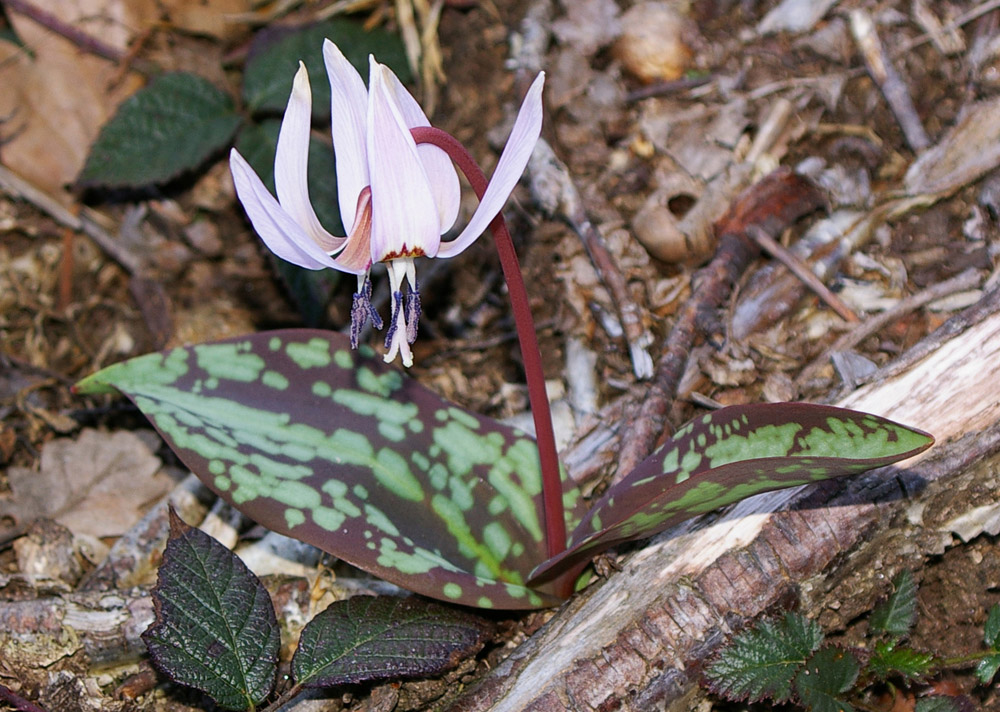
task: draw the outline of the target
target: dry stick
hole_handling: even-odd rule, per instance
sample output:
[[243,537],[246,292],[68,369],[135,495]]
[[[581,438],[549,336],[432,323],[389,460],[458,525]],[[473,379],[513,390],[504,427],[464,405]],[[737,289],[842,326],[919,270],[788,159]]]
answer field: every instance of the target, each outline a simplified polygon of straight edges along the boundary
[[861,50],[868,72],[879,87],[898,122],[911,149],[918,152],[928,147],[931,142],[924,129],[911,99],[907,86],[886,54],[871,17],[867,12],[859,9],[850,13],[851,28],[856,42]]
[[62,205],[59,201],[0,164],[0,188],[12,197],[25,200],[44,212],[57,222],[68,228],[85,233],[89,237],[106,253],[121,265],[130,275],[134,275],[140,271],[141,262],[138,257],[124,249],[100,224],[103,220],[98,212],[85,207],[80,210],[79,215],[75,214]]
[[756,225],[766,232],[776,234],[793,221],[823,205],[823,197],[811,182],[785,168],[780,168],[746,190],[736,198],[727,215],[716,224],[719,242],[715,257],[693,276],[694,291],[677,315],[656,368],[656,375],[630,425],[629,437],[623,441],[614,481],[618,481],[634,469],[654,447],[664,427],[667,413],[674,398],[696,335],[699,315],[718,308],[727,297],[740,275],[760,252],[757,246],[746,234],[747,226]]
[[850,349],[866,338],[905,315],[931,302],[957,292],[972,288],[980,283],[980,274],[976,269],[970,268],[956,276],[902,299],[889,309],[858,324],[855,328],[839,337],[822,355],[814,360],[804,368],[796,379],[796,384],[800,387],[815,377],[831,358],[833,353]]
[[[540,353],[527,294],[512,240],[501,211],[490,224],[506,281],[519,339],[538,446],[543,488],[542,493],[548,556],[552,558],[566,549],[565,515],[562,500],[563,489]],[[411,128],[411,133],[417,144],[428,143],[443,149],[463,172],[478,197],[482,199],[488,184],[486,177],[461,143],[447,132],[431,127]],[[565,577],[561,585],[570,587],[558,594],[568,596],[571,591],[572,581]]]
[[782,263],[797,277],[833,310],[846,321],[856,323],[859,319],[852,309],[827,287],[815,274],[804,261],[789,251],[763,230],[755,225],[750,225],[745,232],[758,244],[760,248]]
[[119,63],[125,58],[125,53],[115,48],[69,24],[52,14],[33,5],[25,0],[3,0],[3,4],[10,10],[28,17],[42,26],[63,37],[85,51],[103,58],[115,63]]
[[529,162],[532,190],[537,201],[546,212],[560,217],[574,230],[581,240],[601,280],[607,288],[618,313],[627,340],[634,373],[638,379],[647,379],[653,376],[653,361],[646,348],[653,339],[644,326],[642,310],[632,297],[623,274],[600,232],[588,218],[580,194],[570,176],[567,166],[559,159],[546,141],[540,138]]

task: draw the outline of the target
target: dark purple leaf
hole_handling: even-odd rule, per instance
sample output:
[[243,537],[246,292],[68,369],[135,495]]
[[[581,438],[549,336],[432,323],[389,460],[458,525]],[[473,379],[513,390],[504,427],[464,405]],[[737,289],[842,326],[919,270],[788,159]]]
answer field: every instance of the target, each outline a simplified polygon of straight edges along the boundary
[[491,628],[487,621],[452,607],[446,607],[416,598],[408,598],[356,596],[347,600],[333,603],[304,628],[292,664],[295,681],[307,687],[329,686],[375,680],[432,676],[453,668],[462,660],[481,648]]
[[275,680],[280,642],[278,625],[270,597],[255,575],[231,552],[204,532],[187,525],[170,509],[170,535],[152,594],[156,619],[142,637],[156,666],[176,682],[204,691],[225,708],[237,710],[252,709],[269,695]]

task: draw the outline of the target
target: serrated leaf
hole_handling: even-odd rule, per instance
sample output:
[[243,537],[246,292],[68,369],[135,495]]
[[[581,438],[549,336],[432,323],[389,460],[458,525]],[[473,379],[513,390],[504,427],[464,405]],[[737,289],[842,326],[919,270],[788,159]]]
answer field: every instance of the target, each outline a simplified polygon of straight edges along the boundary
[[788,701],[792,693],[792,682],[802,666],[822,643],[823,633],[816,623],[798,614],[789,612],[781,620],[763,622],[738,634],[724,646],[716,660],[708,667],[705,676],[714,692],[729,699],[755,701],[769,699],[778,702]]
[[568,550],[536,569],[529,581],[545,581],[615,544],[651,536],[679,522],[760,493],[859,473],[910,457],[934,443],[930,435],[876,416],[834,407],[797,403],[731,406],[692,420],[620,482],[609,488],[571,535]]
[[1000,605],[995,604],[989,611],[987,620],[984,626],[984,643],[989,647],[993,649],[997,649],[1000,642]]
[[152,594],[156,619],[142,637],[156,666],[176,682],[204,691],[226,709],[252,710],[270,694],[275,681],[280,640],[273,604],[257,577],[231,552],[208,535],[183,523],[171,509],[170,535]]
[[907,647],[897,648],[895,641],[876,643],[871,657],[868,662],[868,671],[878,679],[884,680],[894,675],[900,675],[912,679],[920,680],[928,674],[934,661],[933,655],[924,652],[920,652]]
[[[326,308],[330,295],[340,281],[341,273],[335,270],[308,270],[274,256],[266,250],[273,267],[282,279],[306,324],[310,326],[321,326],[326,318]],[[336,235],[345,235],[339,212],[335,165],[331,146],[311,137],[308,158],[308,180],[310,197],[318,218],[326,229]],[[274,194],[274,160],[280,121],[270,120],[259,124],[249,124],[238,135],[236,147]]]
[[953,697],[942,695],[937,695],[922,698],[915,703],[914,712],[963,712],[963,706],[959,700]]
[[[478,607],[537,608],[559,603],[549,587],[530,588],[523,584],[529,571],[545,558],[541,480],[536,442],[525,434],[454,406],[382,361],[371,349],[351,350],[347,336],[320,330],[288,330],[262,333],[143,356],[110,367],[83,380],[76,389],[83,394],[118,390],[133,400],[190,469],[237,509],[269,528],[314,545],[391,582],[431,597]],[[567,526],[578,521],[580,500],[576,487],[566,485]]]
[[802,668],[795,677],[794,684],[796,694],[803,706],[811,712],[852,712],[853,707],[838,697],[851,689],[857,679],[860,668],[857,658],[849,651],[835,646],[827,645],[817,651]]
[[983,684],[988,684],[992,681],[1000,667],[1000,652],[986,656],[978,662],[975,670],[975,674],[978,680]]
[[917,588],[911,572],[907,570],[903,570],[894,578],[893,583],[894,590],[887,600],[879,604],[873,609],[870,619],[870,629],[877,633],[881,632],[899,638],[906,637],[910,632],[915,621],[917,612]]
[[280,112],[284,110],[291,90],[292,80],[300,60],[305,63],[310,76],[313,93],[313,117],[317,120],[327,120],[330,115],[330,96],[322,54],[323,39],[329,39],[335,43],[363,77],[367,78],[369,70],[368,55],[374,55],[378,61],[389,66],[405,84],[411,79],[403,44],[399,36],[379,28],[366,30],[362,23],[350,19],[334,18],[293,28],[276,28],[257,33],[251,47],[244,73],[243,94],[245,103],[255,112]]
[[463,659],[481,648],[491,626],[483,619],[450,607],[446,607],[416,598],[408,598],[355,596],[347,600],[333,603],[304,628],[292,664],[295,681],[307,687],[329,686],[378,680],[433,676],[453,668]]
[[161,75],[122,104],[114,116],[102,129],[91,149],[78,181],[85,186],[124,187],[140,187],[169,181],[184,172],[195,169],[230,142],[242,120],[235,111],[231,97],[204,79],[190,73],[176,72]]

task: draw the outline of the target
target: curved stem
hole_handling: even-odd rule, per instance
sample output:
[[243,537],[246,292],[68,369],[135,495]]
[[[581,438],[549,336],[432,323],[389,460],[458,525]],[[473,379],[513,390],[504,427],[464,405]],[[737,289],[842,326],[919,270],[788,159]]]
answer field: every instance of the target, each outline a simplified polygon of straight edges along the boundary
[[[562,484],[549,405],[541,362],[541,357],[525,285],[511,237],[502,214],[498,213],[490,224],[506,281],[522,355],[536,435],[542,478],[543,510],[548,557],[554,557],[566,549],[565,515],[562,498]],[[488,183],[486,177],[461,143],[447,132],[431,127],[418,127],[410,130],[417,144],[430,143],[444,150],[465,175],[481,200]]]

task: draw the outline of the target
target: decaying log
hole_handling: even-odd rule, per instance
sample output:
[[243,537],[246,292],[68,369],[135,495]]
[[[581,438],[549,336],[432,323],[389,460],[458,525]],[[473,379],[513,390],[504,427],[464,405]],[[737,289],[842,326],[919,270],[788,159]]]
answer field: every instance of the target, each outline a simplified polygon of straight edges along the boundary
[[951,530],[965,537],[1000,526],[1000,292],[994,291],[926,339],[934,348],[916,347],[920,357],[900,372],[890,370],[838,404],[875,413],[928,430],[938,438],[935,448],[907,462],[842,482],[761,495],[734,506],[729,512],[689,523],[660,536],[626,558],[620,571],[571,600],[539,631],[458,701],[452,709],[466,711],[667,709],[686,710],[701,693],[697,685],[704,662],[731,633],[762,613],[793,605],[814,616],[834,587],[849,579],[872,595],[854,604],[856,615],[874,600],[872,579],[883,581],[904,566],[918,566],[923,556],[939,553],[952,541]]

